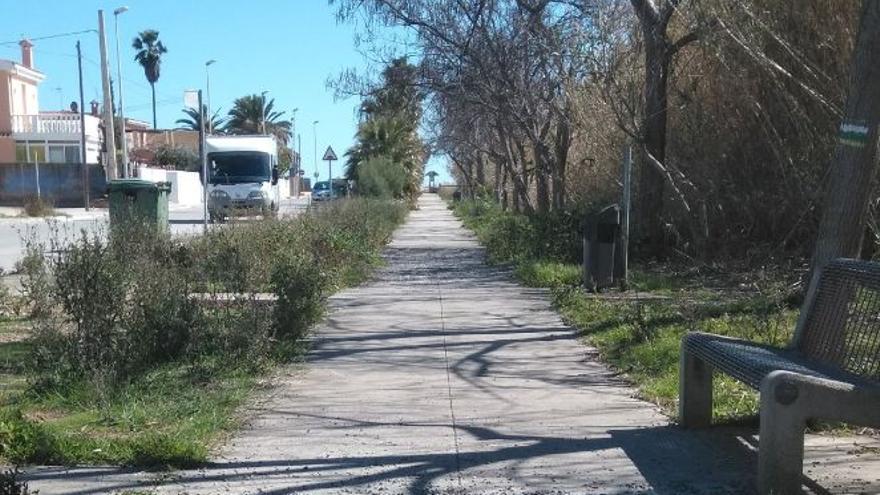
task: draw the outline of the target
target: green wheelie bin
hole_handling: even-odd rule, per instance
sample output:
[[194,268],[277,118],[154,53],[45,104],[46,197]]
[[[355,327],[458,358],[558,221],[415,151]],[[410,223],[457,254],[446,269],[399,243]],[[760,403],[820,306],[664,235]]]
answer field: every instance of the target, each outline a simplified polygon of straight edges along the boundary
[[131,226],[135,224],[154,227],[159,233],[167,233],[169,229],[169,210],[168,205],[171,188],[171,182],[154,182],[138,179],[123,179],[110,181],[107,187],[109,199],[109,212],[111,229],[116,230],[123,226]]

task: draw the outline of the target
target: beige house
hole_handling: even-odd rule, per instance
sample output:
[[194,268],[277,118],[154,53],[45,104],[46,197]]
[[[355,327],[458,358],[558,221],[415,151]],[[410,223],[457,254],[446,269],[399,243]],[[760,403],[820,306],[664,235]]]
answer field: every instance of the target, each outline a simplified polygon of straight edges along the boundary
[[[38,104],[38,88],[46,76],[34,68],[33,45],[29,40],[22,40],[19,44],[21,48],[21,63],[0,59],[0,163],[77,163],[81,162],[80,135],[81,124],[79,112],[70,111],[40,112]],[[84,121],[86,136],[86,159],[88,163],[98,163],[101,146],[100,118],[86,113]]]

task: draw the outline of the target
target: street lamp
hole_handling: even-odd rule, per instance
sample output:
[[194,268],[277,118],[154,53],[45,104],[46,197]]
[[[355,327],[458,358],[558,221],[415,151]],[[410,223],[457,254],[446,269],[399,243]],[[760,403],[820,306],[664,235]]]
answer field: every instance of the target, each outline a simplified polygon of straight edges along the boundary
[[[300,160],[300,156],[298,152],[294,152],[293,183],[294,197],[299,197],[299,178]],[[291,111],[292,116],[291,121],[291,136],[293,140],[293,145],[291,148],[296,149],[296,115],[299,110],[298,106]]]
[[266,134],[266,115],[265,111],[266,107],[266,95],[270,92],[267,90],[261,92],[261,114],[262,112],[261,122],[262,134]]
[[313,123],[314,148],[314,154],[315,176],[317,180],[319,172],[318,166],[317,143],[317,138],[316,127],[319,122],[317,119]]
[[126,126],[124,114],[123,82],[121,72],[121,55],[119,39],[118,19],[119,15],[128,11],[128,6],[123,6],[113,10],[114,18],[115,34],[116,40],[117,62],[118,83],[119,95],[119,114],[122,128],[121,131],[122,163],[123,177],[128,178],[129,176],[128,152],[126,132]]
[[[206,111],[206,115],[200,115],[201,119],[207,119],[206,123],[201,124],[206,127],[208,134],[211,134],[213,130],[212,125],[210,82],[209,66],[215,63],[217,61],[212,59],[205,62],[206,80],[207,106]],[[203,110],[199,109],[200,114]]]

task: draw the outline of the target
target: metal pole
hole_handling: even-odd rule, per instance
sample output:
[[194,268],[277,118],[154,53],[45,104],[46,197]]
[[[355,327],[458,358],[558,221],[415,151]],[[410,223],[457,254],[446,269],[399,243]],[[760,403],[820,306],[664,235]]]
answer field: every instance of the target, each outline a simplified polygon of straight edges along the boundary
[[263,91],[261,94],[262,98],[261,99],[261,122],[262,134],[266,134],[266,116],[265,112],[266,106],[266,95],[269,91]]
[[86,212],[90,209],[89,191],[90,183],[89,179],[90,177],[88,168],[85,129],[84,95],[83,84],[82,61],[81,45],[78,40],[76,44],[78,64],[79,92],[80,136],[80,161],[82,168],[83,191],[84,205]]
[[298,144],[297,159],[297,176],[295,181],[296,187],[296,196],[298,199],[301,193],[302,177],[302,149],[301,134],[298,134],[297,137]]
[[632,147],[628,144],[624,151],[623,176],[623,200],[622,217],[621,221],[622,225],[621,234],[621,260],[620,260],[623,276],[621,280],[621,288],[626,289],[628,282],[628,249],[630,229],[631,189],[632,161]]
[[[199,150],[202,169],[203,187],[203,229],[205,233],[207,232],[209,219],[208,210],[208,171],[206,155],[206,145],[205,126],[200,124],[199,129]],[[198,89],[198,108],[201,113],[202,107],[202,91]]]
[[35,174],[36,186],[37,200],[41,199],[40,175],[39,170],[39,160],[35,160]]
[[327,160],[328,162],[328,169],[329,191],[329,195],[331,201],[334,197],[334,187],[332,175],[332,160]]
[[121,56],[119,40],[118,21],[119,15],[127,10],[127,6],[114,10],[114,20],[116,43],[117,66],[119,98],[119,113],[121,125],[122,171],[125,178],[130,177],[127,143],[126,128],[124,112],[123,81],[121,71]]
[[[206,80],[206,92],[207,106],[206,115],[203,116],[204,119],[208,119],[206,123],[202,123],[202,125],[206,126],[209,134],[213,134],[212,118],[210,84],[209,66],[217,61],[213,59],[205,62]],[[200,107],[199,112],[203,111]]]
[[[315,176],[316,182],[319,175],[318,167],[317,148],[317,140],[316,127],[319,121],[315,120],[313,123],[314,148],[314,156]],[[314,190],[314,184],[313,186],[313,192]]]
[[[293,169],[294,174],[291,174],[293,181],[293,195],[295,198],[299,196],[298,176],[299,164],[299,156],[294,152]],[[291,118],[292,126],[291,133],[295,140],[296,137],[296,113],[300,109],[296,108],[292,110],[292,120]]]
[[98,10],[99,36],[99,44],[101,60],[101,68],[104,110],[104,141],[107,151],[105,155],[106,159],[105,167],[107,180],[112,180],[116,179],[118,173],[116,160],[114,122],[112,110],[112,104],[110,88],[110,81],[105,31],[103,14],[103,10]]

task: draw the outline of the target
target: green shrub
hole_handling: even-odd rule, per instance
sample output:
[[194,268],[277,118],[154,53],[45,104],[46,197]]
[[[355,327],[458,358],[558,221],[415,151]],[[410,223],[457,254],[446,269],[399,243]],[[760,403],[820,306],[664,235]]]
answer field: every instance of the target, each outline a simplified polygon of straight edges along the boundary
[[387,157],[382,156],[372,158],[358,166],[357,187],[358,194],[362,196],[395,199],[403,198],[408,176],[403,166]]
[[23,215],[30,217],[41,217],[54,216],[56,213],[52,201],[49,199],[35,196],[31,196],[26,198],[23,205]]
[[188,148],[181,146],[162,145],[156,150],[155,154],[154,163],[160,166],[166,167],[170,167],[176,170],[191,171],[198,171],[200,167],[199,155],[194,151]]
[[293,255],[281,257],[272,276],[273,291],[278,298],[274,308],[274,335],[278,340],[287,341],[299,339],[311,325],[318,321],[323,314],[325,298],[330,280],[326,272],[314,260]]
[[56,439],[39,424],[25,418],[20,410],[14,409],[0,409],[0,457],[12,462],[52,463],[57,460],[53,455]]
[[167,362],[180,356],[189,339],[189,333],[199,326],[200,314],[194,302],[188,298],[189,285],[185,277],[170,260],[169,251],[176,249],[176,243],[165,237],[115,237],[109,241],[97,234],[84,233],[57,256],[39,262],[28,261],[29,268],[25,273],[28,287],[39,287],[49,282],[48,292],[34,298],[35,306],[51,305],[35,321],[34,343],[36,371],[45,379],[52,378],[58,380],[88,378],[111,386],[158,363]]

